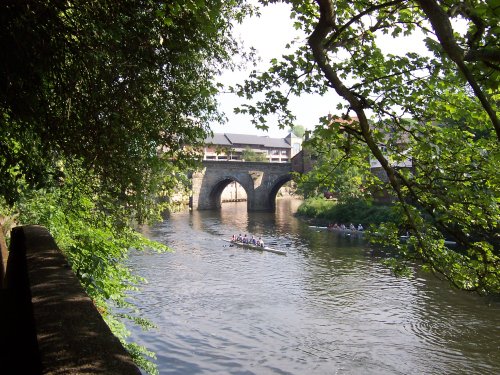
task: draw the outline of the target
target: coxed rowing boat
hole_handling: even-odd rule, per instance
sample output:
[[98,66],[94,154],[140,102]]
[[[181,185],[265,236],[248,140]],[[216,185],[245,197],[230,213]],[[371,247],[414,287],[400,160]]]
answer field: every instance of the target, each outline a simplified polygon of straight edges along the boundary
[[273,253],[281,255],[286,255],[287,253],[286,251],[272,248],[265,246],[263,247],[251,244],[246,244],[246,243],[223,239],[223,241],[242,247],[248,248],[253,250],[270,252]]

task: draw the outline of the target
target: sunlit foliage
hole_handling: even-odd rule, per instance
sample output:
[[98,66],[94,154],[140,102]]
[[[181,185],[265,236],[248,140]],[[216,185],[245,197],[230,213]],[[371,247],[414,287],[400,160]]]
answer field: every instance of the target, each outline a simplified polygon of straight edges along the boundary
[[[339,103],[332,103],[332,110],[338,111],[340,121],[335,127],[325,115],[317,131],[324,142],[334,145],[339,151],[352,150],[361,145],[381,167],[406,219],[402,228],[388,227],[385,239],[394,238],[393,246],[402,248],[401,252],[408,260],[421,259],[429,269],[444,277],[457,287],[482,293],[500,293],[500,176],[498,169],[500,158],[499,88],[500,56],[499,29],[500,13],[497,1],[474,0],[466,2],[429,0],[405,1],[289,1],[294,26],[304,32],[305,38],[290,44],[290,53],[272,60],[267,72],[253,72],[247,81],[234,90],[242,97],[252,98],[256,93],[265,92],[260,101],[247,103],[238,111],[252,115],[255,125],[266,128],[265,115],[277,112],[284,127],[292,126],[294,119],[289,103],[289,95],[337,93]],[[398,235],[389,236],[389,231],[408,230],[411,239],[403,246],[397,244]],[[444,242],[444,237],[456,241],[458,246],[450,249]],[[398,167],[409,157],[412,161],[412,169]],[[419,41],[422,49],[411,50]],[[261,1],[265,6],[273,1]]]

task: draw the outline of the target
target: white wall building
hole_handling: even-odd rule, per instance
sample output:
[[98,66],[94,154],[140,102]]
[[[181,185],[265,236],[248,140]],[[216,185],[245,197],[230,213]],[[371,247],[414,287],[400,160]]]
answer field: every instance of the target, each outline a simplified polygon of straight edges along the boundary
[[256,153],[263,154],[269,162],[276,162],[281,163],[286,162],[290,162],[292,157],[296,155],[301,150],[302,142],[302,138],[298,137],[291,133],[285,138],[273,138],[266,136],[262,136],[228,133],[215,133],[213,137],[210,137],[205,140],[204,155],[204,160],[243,161],[242,155],[245,150],[250,150]]

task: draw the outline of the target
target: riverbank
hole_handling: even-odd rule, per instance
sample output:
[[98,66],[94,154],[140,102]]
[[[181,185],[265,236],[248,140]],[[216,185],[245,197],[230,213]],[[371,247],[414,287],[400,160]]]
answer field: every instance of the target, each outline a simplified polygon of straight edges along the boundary
[[401,221],[400,216],[392,205],[375,204],[364,200],[357,200],[347,203],[339,203],[333,200],[328,200],[322,197],[316,197],[312,198],[307,198],[298,208],[296,215],[302,219],[307,221],[310,225],[321,226],[326,226],[336,224],[340,225],[344,223],[348,228],[351,223],[357,227],[360,223],[365,229],[372,225],[378,225],[384,222],[392,222],[397,223]]

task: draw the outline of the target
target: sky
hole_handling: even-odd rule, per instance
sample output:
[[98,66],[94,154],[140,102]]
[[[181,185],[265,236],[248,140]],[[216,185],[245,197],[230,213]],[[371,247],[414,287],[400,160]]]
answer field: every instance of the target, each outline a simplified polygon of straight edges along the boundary
[[[261,60],[257,67],[250,66],[246,71],[225,72],[219,80],[226,84],[234,84],[243,81],[251,70],[256,69],[263,72],[273,57],[279,58],[286,51],[284,46],[294,38],[299,37],[299,32],[292,27],[292,22],[289,17],[289,8],[287,4],[277,3],[264,8],[260,17],[249,18],[240,25],[235,25],[235,33],[237,38],[241,39],[246,47],[254,46]],[[225,113],[228,118],[227,124],[211,124],[212,130],[217,133],[236,133],[260,135],[267,135],[271,137],[284,137],[289,133],[289,129],[279,129],[274,119],[269,118],[269,131],[263,131],[255,128],[250,121],[250,116],[233,113],[233,108],[244,102],[234,94],[222,94],[218,97],[220,107]],[[322,97],[318,95],[304,95],[299,98],[295,97],[291,99],[291,107],[297,119],[296,124],[312,130],[320,117],[334,112],[338,101],[337,97],[332,94],[328,97]]]

